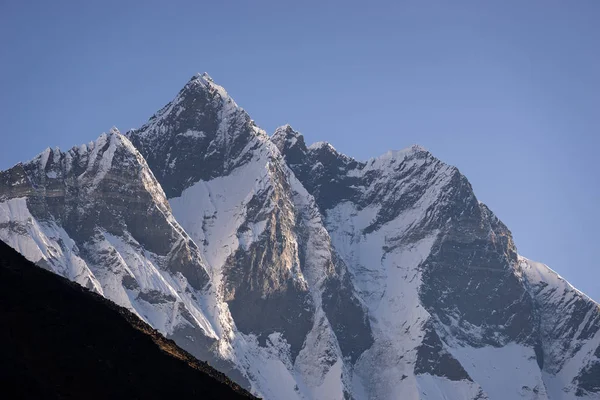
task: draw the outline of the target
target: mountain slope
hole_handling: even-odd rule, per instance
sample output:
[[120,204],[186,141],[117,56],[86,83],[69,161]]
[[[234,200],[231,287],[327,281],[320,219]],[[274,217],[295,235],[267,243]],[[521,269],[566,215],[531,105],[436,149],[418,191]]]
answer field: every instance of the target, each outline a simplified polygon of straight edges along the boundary
[[[380,396],[426,396],[421,382],[435,380],[439,389],[448,393],[447,379],[464,388],[475,382],[481,387],[473,392],[475,397],[504,398],[573,398],[577,396],[598,397],[597,359],[592,355],[597,347],[600,314],[598,305],[571,287],[552,278],[553,273],[544,266],[537,268],[538,282],[533,282],[516,250],[510,232],[484,205],[477,201],[470,185],[457,169],[446,165],[418,146],[398,152],[392,152],[363,163],[339,153],[328,143],[318,143],[307,147],[301,135],[287,125],[276,131],[272,138],[297,176],[314,196],[322,213],[336,250],[345,259],[373,319],[376,335],[375,344],[363,358],[365,365],[363,377],[371,392]],[[567,381],[562,378],[560,365],[551,368],[548,358],[555,351],[563,361],[571,356],[579,360],[570,363]],[[389,360],[388,377],[369,373],[383,360]],[[406,376],[399,384],[388,385],[397,375]],[[574,320],[568,330],[563,328],[563,319]],[[546,285],[553,298],[539,291]],[[400,331],[408,336],[408,341],[399,338]],[[371,362],[367,362],[369,352],[374,352]],[[509,379],[498,380],[496,373]]]
[[219,399],[228,398],[251,398],[249,394],[220,373],[190,356],[130,312],[62,278],[36,267],[4,243],[0,241],[0,317],[4,323],[0,333],[3,349],[0,365],[3,393],[10,394],[11,398],[42,398],[49,399],[82,398],[95,399],[118,398],[163,398],[167,397]]
[[[520,257],[507,227],[476,197],[466,177],[417,145],[363,162],[350,158],[323,141],[306,147],[303,136],[286,124],[269,138],[221,87],[205,74],[194,76],[172,101],[140,128],[121,135],[115,132],[86,149],[56,154],[51,150],[0,175],[0,236],[33,261],[92,288],[133,311],[196,357],[208,361],[252,392],[268,399],[389,399],[549,399],[600,398],[598,343],[600,326],[598,305],[563,281],[548,268]],[[136,161],[104,163],[89,160],[103,159],[112,139],[123,145]],[[77,160],[60,163],[66,172],[55,172],[54,159]],[[109,241],[114,251],[105,252],[98,242]],[[90,209],[104,217],[90,220]]]
[[540,331],[540,339],[543,356],[543,369],[546,386],[558,391],[574,392],[578,396],[584,397],[593,393],[600,394],[600,306],[574,288],[557,274],[546,266],[519,256],[519,269],[523,274],[526,284],[535,301],[535,313]]
[[194,331],[193,339],[203,348],[203,354],[195,354],[244,383],[242,378],[211,346],[217,338],[210,321],[212,296],[208,273],[198,248],[173,217],[164,193],[141,155],[122,134],[115,130],[100,136],[96,141],[65,151],[47,149],[33,160],[0,173],[0,238],[37,264],[85,286],[133,312],[167,337],[188,328]]
[[[242,364],[257,393],[271,398],[337,398],[350,393],[351,378],[346,357],[354,361],[372,342],[370,326],[363,306],[356,296],[343,263],[332,250],[330,240],[314,201],[298,181],[268,137],[229,96],[226,91],[205,74],[192,78],[175,99],[155,115],[141,129],[126,133],[132,142],[144,155],[165,189],[175,216],[199,247],[208,264],[212,283],[216,286],[217,300],[230,313],[237,332],[233,340],[222,337],[223,341],[231,343],[237,365]],[[180,338],[181,345],[193,351],[193,345]],[[284,376],[277,385],[272,385],[278,376]],[[232,329],[221,325],[220,329]]]

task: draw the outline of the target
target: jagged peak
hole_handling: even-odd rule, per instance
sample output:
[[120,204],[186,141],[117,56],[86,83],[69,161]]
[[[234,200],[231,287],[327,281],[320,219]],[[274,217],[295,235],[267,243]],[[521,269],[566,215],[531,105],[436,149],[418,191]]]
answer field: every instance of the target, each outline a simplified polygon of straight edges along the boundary
[[277,127],[273,135],[274,136],[279,134],[283,134],[297,136],[301,136],[300,132],[295,131],[290,124],[286,124],[281,126]]
[[[139,153],[127,137],[120,133],[119,129],[113,126],[108,132],[104,132],[98,136],[95,140],[76,146],[71,147],[66,153],[61,151],[59,147],[52,149],[48,147],[31,160],[23,164],[28,164],[37,162],[41,170],[45,169],[51,154],[55,165],[59,160],[65,154],[70,160],[75,156],[87,156],[94,159],[99,155],[102,157],[106,151],[112,152],[117,148],[122,148],[136,157]],[[108,148],[100,154],[101,150],[108,144]]]
[[16,164],[29,171],[29,178],[34,180],[37,185],[43,185],[46,179],[59,179],[74,170],[79,170],[77,179],[83,181],[90,179],[92,189],[102,180],[108,171],[114,167],[115,154],[120,154],[118,168],[129,168],[138,164],[147,169],[147,165],[144,159],[127,137],[121,134],[115,126],[108,131],[99,135],[97,139],[81,145],[73,147],[64,153],[59,147],[52,148],[48,147],[36,156],[28,161]]
[[206,72],[202,72],[204,73],[197,73],[194,78],[199,79],[201,79],[205,81],[213,83],[214,81],[210,75]]
[[41,170],[45,170],[50,155],[52,151],[51,147],[47,147],[47,148],[37,155],[34,159],[35,160],[39,160],[39,165]]
[[191,77],[191,78],[186,85],[186,87],[200,87],[207,88],[213,86],[219,86],[215,84],[213,78],[208,75],[209,74],[205,72],[203,73],[198,73]]
[[307,149],[305,144],[303,135],[299,132],[293,129],[290,124],[285,124],[285,125],[278,127],[270,138],[271,142],[275,144],[278,149],[283,153],[287,152],[287,150],[298,145],[300,150],[304,153]]
[[343,160],[344,164],[353,163],[357,162],[357,160],[337,150],[331,143],[324,141],[319,141],[313,143],[307,147],[307,150],[314,155],[321,156],[328,154],[338,159]]
[[[137,151],[133,145],[119,130],[116,126],[112,126],[108,132],[104,132],[95,140],[76,146],[71,147],[66,153],[71,155],[78,154],[80,155],[90,153],[96,148],[100,147],[106,144],[107,140],[111,140],[115,135],[116,145],[123,145],[127,147],[129,151]],[[34,157],[26,161],[20,161],[15,165],[30,165],[36,163],[38,164],[38,168],[42,171],[46,169],[51,156],[54,164],[58,163],[61,158],[65,153],[57,146],[52,147],[48,146]]]
[[224,102],[231,102],[236,107],[238,107],[231,97],[228,93],[223,86],[216,84],[213,79],[207,72],[202,73],[198,73],[191,78],[189,82],[185,85],[184,89],[190,89],[198,91],[199,90],[203,92],[207,91],[212,92],[216,92],[221,98]]
[[124,134],[130,139],[134,137],[149,139],[162,136],[168,131],[163,125],[164,121],[171,125],[176,118],[184,118],[193,123],[196,119],[195,111],[204,112],[203,107],[208,107],[218,114],[218,120],[226,122],[235,119],[241,121],[249,121],[254,127],[257,135],[266,135],[250,118],[243,108],[238,105],[223,87],[215,83],[213,79],[206,72],[194,75],[179,92],[176,97],[153,115],[142,127],[128,131]]
[[309,146],[308,147],[309,150],[319,150],[325,148],[329,150],[334,152],[339,153],[335,148],[335,147],[328,142],[324,141],[320,141],[313,143]]
[[428,150],[424,147],[418,144],[413,144],[413,145],[409,147],[412,151],[423,151],[428,152]]
[[421,154],[427,156],[431,156],[431,153],[423,147],[416,144],[409,147],[399,150],[390,150],[383,154],[376,157],[370,159],[367,163],[369,165],[380,165],[403,160],[408,157],[413,156],[417,154]]
[[[108,143],[110,148],[123,148],[126,152],[131,154],[135,156],[139,156],[139,152],[127,137],[121,133],[117,127],[112,126],[109,131],[101,134],[95,141],[91,142],[92,146],[88,146],[88,150],[94,151],[100,149]],[[77,146],[72,148],[72,149],[82,148]]]
[[114,125],[108,132],[104,132],[99,135],[97,139],[86,144],[72,147],[67,153],[61,154],[62,162],[66,174],[78,165],[84,167],[84,172],[78,175],[77,180],[84,181],[91,178],[91,185],[88,190],[95,188],[104,178],[111,169],[116,168],[129,168],[140,165],[146,170],[148,167],[144,159],[127,137],[120,133],[120,132]]
[[293,129],[290,124],[286,124],[281,126],[276,128],[276,129],[271,137],[272,141],[278,141],[285,140],[289,141],[294,139],[303,138],[303,135],[299,132]]
[[[416,158],[431,157],[437,159],[423,146],[416,144],[400,150],[390,150],[376,157],[371,158],[365,162],[356,160],[356,159],[338,151],[332,144],[326,141],[318,141],[308,146],[304,146],[304,150],[314,154],[320,154],[329,153],[334,156],[349,162],[356,162],[360,165],[368,166],[371,168],[379,168],[391,163],[402,161],[409,157],[418,157]],[[288,123],[277,128],[271,138],[272,141],[284,154],[286,149],[289,149],[295,145],[297,140],[301,139],[304,144],[304,139],[302,134],[294,130]]]
[[551,287],[563,289],[559,292],[563,296],[568,292],[578,295],[581,299],[592,303],[599,307],[600,307],[600,303],[597,302],[589,296],[580,290],[576,288],[568,281],[557,272],[544,263],[534,261],[518,253],[518,259],[522,271],[526,273],[527,279],[531,284],[539,285],[540,283],[546,285],[551,284]]
[[63,153],[57,145],[53,148],[47,146],[43,151],[39,153],[33,158],[27,161],[18,163],[15,165],[28,165],[37,163],[38,167],[42,171],[46,169],[51,156],[52,156],[51,165],[52,163],[56,164],[60,159]]

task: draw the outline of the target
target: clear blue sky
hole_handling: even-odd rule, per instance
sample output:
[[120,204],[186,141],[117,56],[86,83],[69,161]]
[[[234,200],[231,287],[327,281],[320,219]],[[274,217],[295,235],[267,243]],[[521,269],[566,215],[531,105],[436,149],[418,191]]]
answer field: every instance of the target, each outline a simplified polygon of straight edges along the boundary
[[594,299],[600,300],[600,266],[596,252],[600,239],[600,166],[600,2],[596,0],[558,1],[401,1],[379,2],[199,1],[48,1],[0,0],[0,111],[1,125],[0,170],[30,158],[49,145],[67,148],[93,139],[114,125],[123,130],[138,126],[172,98],[194,73],[208,71],[267,132],[287,122],[305,134],[308,143],[324,139],[346,154],[364,159],[418,142],[444,161],[457,166],[470,180],[480,200],[488,204],[512,230],[521,254],[549,265]]

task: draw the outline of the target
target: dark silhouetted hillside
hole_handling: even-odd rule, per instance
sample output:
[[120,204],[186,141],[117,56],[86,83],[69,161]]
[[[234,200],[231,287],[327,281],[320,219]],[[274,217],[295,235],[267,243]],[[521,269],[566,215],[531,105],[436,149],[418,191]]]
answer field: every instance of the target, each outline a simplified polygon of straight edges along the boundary
[[68,398],[105,399],[125,398],[130,399],[176,398],[221,399],[248,398],[252,396],[229,379],[206,364],[197,360],[168,340],[127,310],[61,277],[37,267],[0,240],[0,338],[2,349],[0,353],[0,398],[64,399]]

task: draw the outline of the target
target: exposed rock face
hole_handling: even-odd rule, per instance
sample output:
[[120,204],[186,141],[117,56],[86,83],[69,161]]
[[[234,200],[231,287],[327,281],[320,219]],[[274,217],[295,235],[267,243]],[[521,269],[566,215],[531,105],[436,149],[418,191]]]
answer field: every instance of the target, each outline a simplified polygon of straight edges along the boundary
[[[130,244],[144,249],[160,259],[160,267],[168,271],[186,273],[189,283],[199,290],[208,283],[208,276],[201,262],[197,246],[192,242],[172,216],[169,204],[144,160],[127,139],[116,131],[101,136],[98,140],[64,153],[57,149],[47,149],[31,162],[17,165],[10,170],[2,172],[0,179],[0,197],[3,201],[4,223],[13,225],[3,231],[3,238],[11,241],[10,233],[18,234],[26,231],[32,234],[43,234],[45,229],[63,230],[73,243],[65,243],[66,238],[56,237],[57,248],[40,246],[40,241],[31,244],[39,247],[40,257],[36,262],[42,261],[66,273],[72,279],[80,274],[85,275],[84,285],[94,287],[101,292],[93,275],[89,270],[90,265],[103,265],[113,257],[110,247],[102,247],[112,237],[118,237]],[[67,251],[72,257],[68,266],[62,256]]]
[[[467,179],[455,168],[445,165],[418,146],[399,152],[392,152],[367,162],[360,162],[339,153],[328,143],[318,143],[307,147],[302,136],[288,125],[276,130],[272,138],[296,175],[314,196],[323,214],[335,248],[349,267],[374,322],[375,344],[367,353],[374,352],[373,358],[363,373],[359,364],[355,371],[376,396],[424,397],[423,375],[438,377],[437,386],[443,385],[439,378],[455,382],[454,387],[468,388],[471,398],[572,398],[576,396],[599,397],[597,386],[600,375],[590,379],[598,364],[593,354],[598,339],[598,305],[563,282],[563,288],[550,283],[550,288],[543,292],[544,283],[532,284],[526,273],[509,231],[486,206],[478,202]],[[513,366],[528,370],[526,379],[522,376],[500,387],[494,377],[485,376],[490,356],[499,359],[493,367],[497,374],[509,376]],[[397,371],[380,380],[382,365],[387,362]],[[548,363],[554,352],[563,363],[553,369]],[[389,339],[390,329],[409,337],[407,346],[405,338]],[[571,356],[579,359],[564,369],[565,379],[559,371]],[[404,378],[393,388],[387,383],[399,374]],[[540,265],[540,276],[552,276],[552,271]],[[403,365],[414,365],[414,375],[404,372]],[[550,294],[561,301],[549,301]],[[586,345],[576,343],[579,336]],[[452,396],[449,387],[446,394]]]
[[[299,381],[299,386],[309,384],[312,396],[325,398],[350,393],[351,365],[372,343],[370,326],[365,309],[356,295],[345,266],[332,249],[329,237],[313,199],[290,170],[269,138],[227,94],[206,75],[193,78],[172,102],[151,119],[147,125],[127,134],[147,159],[152,170],[162,171],[158,176],[169,197],[176,217],[198,245],[208,263],[219,301],[224,303],[241,335],[256,340],[256,350],[265,361],[252,360],[248,375],[265,375],[267,368],[273,368],[273,353],[278,354],[276,362],[282,362],[291,382]],[[302,395],[295,383],[291,388],[272,393],[277,397]],[[337,375],[337,383],[319,389],[330,372]],[[258,393],[268,396],[270,383],[259,383]],[[175,154],[178,160],[167,165],[163,162]],[[178,186],[171,177],[176,177],[186,185]],[[188,166],[203,165],[201,173]],[[185,152],[177,151],[179,145],[187,147]]]
[[250,160],[252,153],[248,152],[248,144],[256,145],[256,136],[265,135],[242,109],[230,98],[222,87],[215,85],[207,74],[201,74],[193,77],[178,94],[176,98],[160,110],[140,129],[129,132],[128,136],[137,149],[143,154],[155,175],[160,182],[168,198],[180,196],[184,189],[199,181],[206,181],[219,177],[229,175],[232,171]]
[[470,377],[459,362],[446,350],[442,342],[434,329],[427,327],[425,333],[422,344],[417,348],[417,355],[414,372],[418,375],[425,374],[446,378],[452,381],[459,381],[463,380],[472,381]]
[[[58,149],[47,149],[30,162],[18,165],[0,174],[0,238],[38,264],[101,294],[120,305],[127,307],[164,334],[169,335],[182,327],[192,326],[203,341],[214,342],[215,337],[204,321],[203,305],[193,301],[194,297],[210,290],[209,278],[198,248],[173,217],[170,206],[161,188],[141,155],[123,135],[115,130],[101,136],[94,142],[62,152]],[[205,360],[215,361],[211,357],[205,356]]]
[[534,299],[534,313],[539,333],[538,341],[542,357],[539,357],[540,368],[545,372],[545,385],[571,393],[575,392],[576,396],[596,398],[600,392],[600,307],[546,266],[519,256],[519,265],[517,270],[521,273],[525,284]]
[[31,162],[0,173],[0,236],[34,262],[85,285],[129,308],[194,355],[209,362],[263,398],[338,399],[419,399],[547,399],[600,398],[600,318],[598,305],[567,284],[546,267],[519,256],[509,230],[475,196],[468,180],[455,168],[445,164],[417,145],[363,162],[344,155],[327,143],[305,144],[303,136],[286,124],[269,138],[229,96],[205,74],[193,77],[175,98],[139,129],[126,133],[127,139],[116,132],[100,138],[96,144],[62,153],[49,150]]

